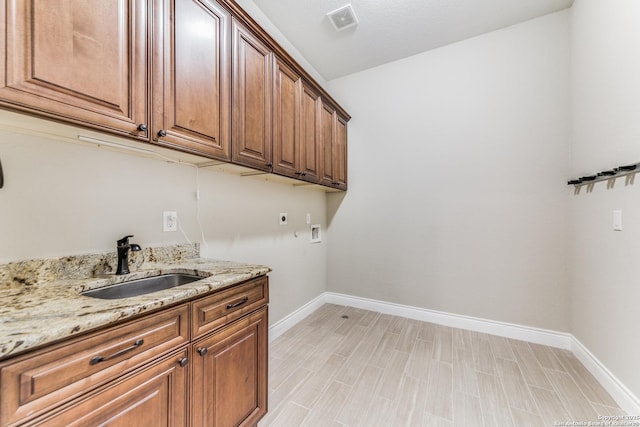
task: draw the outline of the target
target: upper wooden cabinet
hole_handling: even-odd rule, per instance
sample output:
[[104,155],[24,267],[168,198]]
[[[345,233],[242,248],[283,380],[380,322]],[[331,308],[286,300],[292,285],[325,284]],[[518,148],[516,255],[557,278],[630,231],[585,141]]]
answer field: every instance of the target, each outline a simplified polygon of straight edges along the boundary
[[305,180],[315,183],[320,183],[321,150],[320,149],[321,143],[319,123],[320,123],[320,96],[309,86],[305,83],[303,87],[301,103],[301,119],[300,158],[300,177]]
[[271,112],[272,100],[272,89],[271,85],[272,73],[272,53],[269,47],[237,21],[233,19],[232,29],[233,47],[233,89],[232,93],[233,153],[233,161],[238,164],[258,169],[270,171],[272,167],[272,116]]
[[4,24],[0,34],[0,45],[5,49],[0,58],[0,104],[84,125],[97,126],[116,133],[142,138],[148,137],[146,131],[137,128],[145,129],[148,122],[147,101],[147,0],[81,1],[53,0],[1,0],[0,5],[0,22]]
[[191,153],[342,190],[346,189],[346,126],[349,116],[234,0],[104,0],[80,1],[58,0],[0,0],[0,86],[0,106],[32,113]]
[[300,169],[300,108],[302,84],[301,76],[277,58],[274,61],[274,87],[273,142],[273,170],[277,173],[288,176],[296,177]]
[[321,183],[328,186],[334,185],[334,156],[333,152],[336,139],[335,131],[336,123],[336,111],[332,106],[323,102],[321,105],[320,116],[320,134],[322,150],[322,160]]
[[346,190],[347,188],[347,167],[348,163],[347,158],[347,125],[348,119],[337,113],[336,122],[336,137],[333,152],[334,157],[333,168],[334,173],[332,185],[336,188]]
[[320,109],[320,134],[322,155],[321,166],[321,184],[342,190],[347,190],[347,123],[348,119],[339,114],[334,107],[330,104],[322,102]]
[[298,73],[277,58],[274,62],[274,129],[273,146],[274,172],[279,174],[296,178],[315,183],[320,183],[321,156],[320,119],[320,97],[302,78]]
[[153,51],[152,71],[153,79],[153,110],[151,139],[158,144],[196,153],[223,160],[231,160],[230,133],[230,44],[229,36],[231,17],[230,13],[213,0],[154,0]]

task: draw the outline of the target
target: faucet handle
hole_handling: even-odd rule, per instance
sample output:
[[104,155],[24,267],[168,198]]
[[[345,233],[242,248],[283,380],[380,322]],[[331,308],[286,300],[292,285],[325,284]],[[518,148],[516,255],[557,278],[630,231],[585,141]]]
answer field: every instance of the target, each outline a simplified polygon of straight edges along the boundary
[[117,245],[120,246],[126,245],[129,243],[128,239],[134,237],[134,235],[126,235],[121,239],[117,241]]

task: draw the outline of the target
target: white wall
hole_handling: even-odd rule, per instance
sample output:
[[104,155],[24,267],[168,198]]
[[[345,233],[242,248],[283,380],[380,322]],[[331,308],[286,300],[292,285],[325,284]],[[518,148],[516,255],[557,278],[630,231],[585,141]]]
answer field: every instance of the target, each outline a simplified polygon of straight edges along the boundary
[[[640,397],[640,372],[638,358],[640,351],[638,311],[640,296],[638,276],[640,261],[640,205],[638,176],[634,184],[625,185],[625,179],[617,179],[614,188],[608,189],[605,182],[596,184],[592,192],[582,191],[574,196],[572,189],[567,190],[571,205],[572,235],[572,289],[571,294],[572,332],[615,375],[636,395]],[[621,165],[640,161],[640,27],[640,2],[633,0],[602,1],[598,0],[576,0],[571,10],[571,91],[572,159],[571,176],[578,177]],[[623,210],[623,231],[612,231],[612,210]]]
[[[16,260],[107,251],[115,251],[115,241],[126,234],[135,234],[133,241],[144,247],[187,242],[181,232],[168,233],[162,232],[162,211],[177,210],[188,239],[201,242],[197,216],[195,169],[191,166],[179,165],[88,145],[81,145],[1,130],[0,135],[0,154],[5,176],[5,186],[0,192],[0,264]],[[200,169],[199,176],[201,194],[200,216],[207,245],[201,246],[202,256],[263,264],[272,267],[270,321],[274,322],[325,291],[326,279],[326,243],[309,244],[304,214],[311,213],[313,221],[326,226],[326,198],[324,193],[208,169]],[[289,226],[278,225],[279,212],[290,213]],[[300,232],[299,237],[293,237],[296,230]]]
[[567,201],[565,182],[568,165],[568,63],[569,57],[568,12],[561,12],[329,82],[329,89],[354,117],[349,124],[350,191],[345,195],[329,195],[330,239],[328,261],[328,290],[437,310],[563,331],[569,330],[567,287]]

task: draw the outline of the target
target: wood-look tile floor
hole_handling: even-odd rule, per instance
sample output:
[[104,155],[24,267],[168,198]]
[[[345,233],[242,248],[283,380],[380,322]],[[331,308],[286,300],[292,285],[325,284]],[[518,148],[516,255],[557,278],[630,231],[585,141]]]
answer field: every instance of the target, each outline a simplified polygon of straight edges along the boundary
[[363,427],[418,426],[553,426],[565,421],[598,422],[598,415],[624,415],[623,411],[573,354],[565,350],[348,307],[326,304],[269,345],[269,412],[258,426]]

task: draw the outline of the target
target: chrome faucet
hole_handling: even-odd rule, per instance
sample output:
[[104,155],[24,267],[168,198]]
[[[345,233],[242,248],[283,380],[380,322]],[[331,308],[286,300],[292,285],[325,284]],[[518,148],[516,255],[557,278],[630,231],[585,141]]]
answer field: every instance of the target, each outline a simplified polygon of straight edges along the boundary
[[115,274],[118,275],[129,274],[128,256],[129,250],[134,251],[140,251],[141,247],[137,244],[133,243],[129,243],[129,238],[134,237],[133,235],[128,235],[117,241],[117,254],[118,258],[117,269]]

